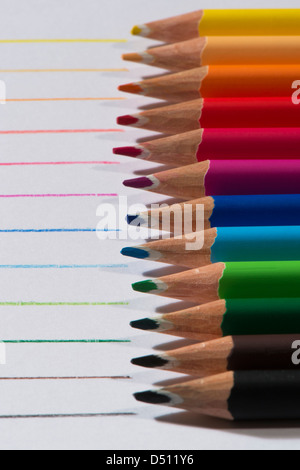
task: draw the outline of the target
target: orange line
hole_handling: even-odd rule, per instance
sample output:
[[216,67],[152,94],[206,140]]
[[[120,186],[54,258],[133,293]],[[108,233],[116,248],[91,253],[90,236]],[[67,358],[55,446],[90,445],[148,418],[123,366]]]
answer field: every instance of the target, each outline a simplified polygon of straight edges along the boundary
[[37,102],[58,101],[114,101],[123,100],[127,98],[119,97],[106,97],[108,98],[102,97],[96,97],[94,98],[90,97],[84,98],[86,97],[79,98],[75,98],[69,97],[71,98],[29,98],[25,99],[21,98],[20,99],[16,98],[17,99],[6,99],[6,102]]

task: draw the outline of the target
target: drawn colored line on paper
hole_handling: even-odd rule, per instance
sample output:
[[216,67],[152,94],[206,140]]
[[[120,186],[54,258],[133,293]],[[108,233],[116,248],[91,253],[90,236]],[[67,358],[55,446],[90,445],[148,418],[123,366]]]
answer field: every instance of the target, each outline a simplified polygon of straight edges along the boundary
[[101,339],[83,339],[79,340],[1,340],[2,343],[9,344],[73,344],[77,343],[81,344],[86,343],[84,344],[90,343],[88,344],[115,343],[131,343],[131,340],[123,340],[109,339],[105,340]]
[[119,195],[114,193],[110,194],[102,193],[104,194],[96,194],[90,193],[92,194],[24,194],[4,195],[0,195],[0,198],[59,198],[78,197],[116,197]]
[[82,228],[84,229],[4,229],[0,230],[0,233],[74,233],[81,232],[85,233],[85,232],[89,233],[104,232],[119,232],[122,230],[118,229],[93,229],[87,228],[89,229]]
[[97,69],[93,68],[79,69],[73,68],[75,69],[51,69],[48,68],[44,69],[0,69],[0,73],[89,73],[93,72],[97,73],[120,72],[128,72],[129,70],[130,69],[124,68],[101,68]]
[[52,264],[44,265],[34,265],[36,264],[29,265],[23,264],[25,265],[0,265],[0,269],[100,269],[109,269],[124,268],[128,268],[128,265],[124,264],[108,264],[82,265],[75,265],[77,264],[69,265],[50,265]]
[[0,135],[7,135],[30,134],[62,134],[67,133],[65,134],[72,133],[117,133],[124,132],[124,130],[122,129],[63,129],[53,130],[49,129],[51,130],[10,130],[0,131]]
[[96,97],[83,97],[79,98],[67,97],[65,98],[23,98],[7,99],[4,101],[9,102],[52,102],[73,101],[122,101],[125,99],[121,97],[110,97],[106,98]]
[[4,44],[7,43],[16,43],[14,44],[21,43],[126,43],[127,39],[104,38],[86,39],[82,38],[68,39],[67,38],[63,39],[53,38],[55,39],[51,39],[47,38],[49,39],[0,39],[0,43]]
[[14,306],[18,307],[35,306],[41,307],[39,306],[128,306],[130,302],[32,302],[26,302],[21,301],[17,302],[0,302],[0,306]]
[[48,381],[55,380],[89,380],[132,380],[132,377],[128,376],[79,376],[77,377],[0,377],[0,381],[43,381],[50,380]]
[[117,161],[110,161],[112,162],[106,161],[71,161],[69,162],[14,162],[0,163],[0,167],[3,166],[48,166],[79,165],[118,165],[121,163]]
[[136,413],[129,412],[125,413],[103,413],[95,414],[97,413],[91,414],[61,414],[27,415],[0,415],[0,420],[11,419],[48,419],[77,418],[87,418],[110,417],[121,417],[136,416]]

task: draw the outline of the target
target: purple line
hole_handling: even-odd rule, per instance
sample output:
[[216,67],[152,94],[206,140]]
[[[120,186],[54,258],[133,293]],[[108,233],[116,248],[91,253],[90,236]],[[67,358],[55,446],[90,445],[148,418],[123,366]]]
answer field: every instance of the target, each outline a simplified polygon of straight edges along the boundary
[[77,197],[116,197],[119,195],[115,193],[109,194],[103,193],[97,194],[90,193],[92,194],[35,194],[5,195],[0,195],[0,198],[41,198],[54,197],[58,198]]

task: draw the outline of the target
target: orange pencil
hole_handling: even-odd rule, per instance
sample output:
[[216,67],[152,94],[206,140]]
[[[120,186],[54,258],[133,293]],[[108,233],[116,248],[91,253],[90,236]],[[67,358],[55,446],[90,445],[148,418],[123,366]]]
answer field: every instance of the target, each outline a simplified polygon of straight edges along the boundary
[[265,65],[245,66],[230,65],[228,66],[206,66],[174,74],[120,86],[118,90],[130,93],[171,101],[182,101],[195,100],[201,98],[252,97],[292,96],[292,84],[300,75],[300,65]]

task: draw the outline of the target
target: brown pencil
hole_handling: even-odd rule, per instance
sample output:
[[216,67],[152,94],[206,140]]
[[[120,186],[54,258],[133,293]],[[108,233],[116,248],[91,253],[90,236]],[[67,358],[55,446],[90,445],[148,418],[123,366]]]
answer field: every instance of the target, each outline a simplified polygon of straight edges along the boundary
[[227,371],[250,370],[284,370],[295,369],[299,367],[297,363],[292,361],[295,341],[300,345],[300,334],[293,335],[259,335],[229,336],[219,339],[207,342],[200,343],[162,353],[136,358],[132,360],[132,364],[148,368],[155,368],[167,370],[185,374],[205,377],[206,376],[219,374]]
[[290,65],[250,65],[206,66],[185,71],[161,77],[145,80],[141,82],[126,84],[119,87],[120,91],[171,101],[175,101],[194,100],[200,98],[250,97],[264,97],[291,96],[291,87],[295,80],[295,77],[300,76],[300,65],[294,64]]
[[141,63],[170,70],[176,72],[195,68],[207,65],[233,65],[250,64],[254,65],[263,64],[295,64],[299,63],[300,57],[300,36],[257,36],[253,37],[249,36],[209,36],[150,49],[144,52],[124,54],[123,59],[129,61]]
[[147,403],[174,407],[229,420],[253,420],[300,419],[300,413],[299,397],[300,391],[300,371],[293,371],[281,370],[279,371],[242,371],[228,372],[159,389],[136,393],[135,398],[139,401]]
[[136,114],[122,116],[118,118],[117,122],[121,125],[129,126],[146,129],[167,134],[178,134],[200,129],[201,128],[257,128],[292,127],[300,125],[300,106],[295,106],[290,97],[271,97],[238,98],[234,97],[230,98],[208,98],[189,101],[153,109]]

